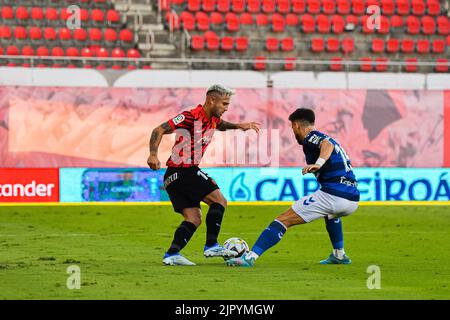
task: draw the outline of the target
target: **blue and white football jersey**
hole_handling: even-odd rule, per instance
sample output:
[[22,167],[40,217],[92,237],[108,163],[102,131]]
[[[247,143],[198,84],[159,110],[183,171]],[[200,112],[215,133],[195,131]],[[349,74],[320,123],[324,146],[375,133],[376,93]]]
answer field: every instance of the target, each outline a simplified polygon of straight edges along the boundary
[[327,193],[353,201],[359,201],[360,195],[357,186],[357,182],[353,172],[350,159],[340,145],[335,140],[323,133],[314,130],[307,135],[303,141],[303,150],[305,154],[307,164],[314,164],[319,157],[320,153],[319,144],[325,139],[334,145],[334,149],[330,157],[320,169],[315,174],[317,180],[321,186],[320,190]]

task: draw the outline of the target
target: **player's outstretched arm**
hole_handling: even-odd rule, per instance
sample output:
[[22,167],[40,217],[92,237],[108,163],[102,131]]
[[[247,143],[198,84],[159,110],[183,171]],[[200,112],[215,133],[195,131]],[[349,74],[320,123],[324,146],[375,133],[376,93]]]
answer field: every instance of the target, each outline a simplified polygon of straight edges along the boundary
[[327,140],[323,140],[320,144],[319,149],[320,147],[320,154],[315,164],[311,164],[306,166],[302,169],[302,173],[303,175],[309,173],[309,172],[313,173],[319,170],[323,165],[330,157],[334,149],[334,145],[330,142]]
[[154,129],[153,129],[150,140],[149,144],[149,148],[150,154],[147,161],[148,166],[153,170],[157,170],[161,168],[161,164],[158,158],[158,149],[161,141],[164,134],[168,134],[172,132],[172,128],[167,121],[159,126]]
[[242,123],[236,124],[221,120],[221,121],[217,127],[217,130],[222,131],[234,129],[239,129],[245,131],[249,130],[250,129],[255,130],[255,132],[259,133],[260,125],[259,123],[255,122]]

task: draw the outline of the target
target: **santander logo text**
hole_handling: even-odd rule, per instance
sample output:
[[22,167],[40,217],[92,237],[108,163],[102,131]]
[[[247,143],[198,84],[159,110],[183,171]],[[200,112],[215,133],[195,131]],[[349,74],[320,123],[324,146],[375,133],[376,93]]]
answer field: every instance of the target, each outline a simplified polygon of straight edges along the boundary
[[24,169],[0,169],[0,202],[55,202],[59,201],[59,169]]

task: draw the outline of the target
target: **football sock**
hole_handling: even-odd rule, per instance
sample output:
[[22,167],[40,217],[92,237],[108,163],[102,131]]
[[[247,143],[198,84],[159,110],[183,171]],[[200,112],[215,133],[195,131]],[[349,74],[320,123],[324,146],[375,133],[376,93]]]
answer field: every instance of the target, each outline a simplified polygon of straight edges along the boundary
[[329,219],[325,216],[326,227],[332,244],[334,249],[333,253],[337,258],[342,259],[344,253],[345,253],[343,249],[344,247],[343,234],[342,227],[342,223],[340,218]]
[[210,205],[206,218],[206,224],[207,228],[206,237],[206,242],[205,247],[211,247],[217,243],[218,235],[220,231],[222,221],[225,209],[220,203],[214,203]]
[[256,253],[259,256],[270,248],[277,244],[282,238],[287,229],[282,223],[277,220],[274,220],[261,234],[252,248],[252,252]]
[[197,228],[193,223],[187,221],[183,221],[180,225],[175,232],[173,241],[168,251],[166,252],[169,254],[173,254],[177,253],[184,248],[191,238],[192,236],[195,232]]

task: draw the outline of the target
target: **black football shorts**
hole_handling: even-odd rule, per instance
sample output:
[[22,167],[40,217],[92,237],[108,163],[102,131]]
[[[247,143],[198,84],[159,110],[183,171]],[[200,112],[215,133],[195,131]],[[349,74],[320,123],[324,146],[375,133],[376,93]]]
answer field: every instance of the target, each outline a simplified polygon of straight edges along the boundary
[[200,202],[210,193],[219,188],[215,181],[211,178],[197,166],[184,168],[182,167],[168,167],[164,176],[164,187],[166,190],[172,203],[175,212],[182,213],[182,209],[187,208],[192,208],[196,207],[200,208]]

